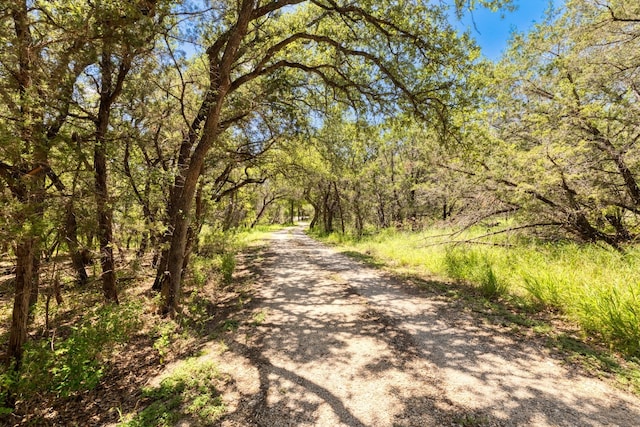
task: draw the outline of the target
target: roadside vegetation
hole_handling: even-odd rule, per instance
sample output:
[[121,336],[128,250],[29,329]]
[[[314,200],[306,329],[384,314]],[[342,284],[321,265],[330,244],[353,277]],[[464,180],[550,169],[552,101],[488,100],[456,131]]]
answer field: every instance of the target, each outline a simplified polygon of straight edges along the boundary
[[[210,425],[224,414],[225,409],[216,386],[226,382],[202,348],[203,343],[215,342],[222,336],[230,321],[226,316],[250,299],[244,294],[242,281],[231,284],[238,252],[260,244],[268,234],[282,226],[259,226],[226,234],[208,228],[201,235],[200,252],[195,254],[185,280],[184,310],[179,317],[168,319],[158,315],[159,299],[147,298],[153,275],[149,265],[150,259],[140,260],[132,258],[121,270],[120,304],[102,305],[93,279],[86,288],[63,286],[64,300],[43,299],[34,307],[30,342],[26,346],[20,373],[0,365],[0,421],[10,424],[42,425],[55,424],[62,416],[67,424],[85,424],[90,418],[119,420],[122,426],[171,426],[182,420],[189,419],[200,425]],[[171,368],[154,387],[147,384],[167,366]],[[62,283],[72,282],[71,271],[62,269],[59,273]],[[9,332],[5,327],[0,330],[0,340],[5,343]],[[4,304],[3,318],[9,317],[8,304]],[[96,400],[102,401],[102,410],[91,403]],[[224,308],[231,297],[231,311]]]
[[[517,313],[511,320],[545,334],[550,338],[549,344],[570,352],[582,354],[582,361],[594,369],[613,372],[636,393],[640,393],[640,281],[636,273],[640,268],[640,250],[632,245],[623,252],[604,245],[578,243],[570,241],[547,241],[526,236],[498,234],[479,243],[469,243],[479,237],[499,231],[500,226],[489,230],[485,227],[476,226],[462,232],[449,228],[434,228],[419,232],[390,229],[365,234],[361,237],[347,233],[311,233],[323,241],[337,246],[346,253],[402,275],[434,279],[443,283],[441,291],[455,293],[461,288],[457,286],[448,287],[447,282],[462,285],[468,300],[475,304],[479,303],[507,316]],[[613,360],[625,360],[624,367]],[[562,329],[554,329],[559,321]]]

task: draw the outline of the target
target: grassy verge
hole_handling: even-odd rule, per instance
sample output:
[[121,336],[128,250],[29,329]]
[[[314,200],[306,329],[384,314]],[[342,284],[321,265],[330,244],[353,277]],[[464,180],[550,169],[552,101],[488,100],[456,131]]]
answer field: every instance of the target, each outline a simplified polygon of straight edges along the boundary
[[[640,382],[638,366],[640,359],[640,276],[640,248],[630,247],[623,253],[595,245],[566,242],[544,243],[516,237],[494,239],[489,245],[445,244],[451,239],[450,230],[434,230],[419,232],[405,232],[386,230],[357,239],[349,235],[333,234],[318,237],[372,263],[383,264],[397,273],[425,276],[432,275],[453,280],[485,299],[485,304],[494,305],[494,310],[506,306],[522,315],[539,318],[542,313],[553,313],[578,327],[578,341],[590,343],[612,355],[621,354],[629,365],[629,369],[622,368],[611,357],[582,345],[560,332],[536,325],[537,329],[545,331],[554,347],[580,355],[595,368],[608,370],[632,383],[631,387],[640,393]],[[456,236],[456,240],[468,240],[487,231],[476,229]]]

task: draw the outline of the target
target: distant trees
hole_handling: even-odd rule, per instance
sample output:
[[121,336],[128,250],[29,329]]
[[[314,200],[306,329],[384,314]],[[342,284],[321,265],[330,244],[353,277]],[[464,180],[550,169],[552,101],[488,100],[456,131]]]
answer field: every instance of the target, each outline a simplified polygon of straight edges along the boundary
[[[225,150],[223,134],[229,130],[247,138],[246,152],[236,151],[239,156],[252,155],[275,138],[280,138],[299,127],[296,111],[321,106],[321,102],[344,102],[359,111],[392,114],[408,109],[420,113],[444,134],[450,132],[448,108],[464,91],[456,77],[465,68],[468,45],[447,24],[441,9],[433,5],[379,2],[374,6],[345,5],[331,1],[283,1],[259,4],[251,0],[244,0],[239,3],[223,3],[206,19],[210,26],[205,35],[208,80],[203,86],[196,113],[185,130],[180,145],[176,178],[171,190],[168,212],[169,244],[157,271],[162,278],[163,309],[170,314],[178,309],[182,271],[190,220],[189,216],[208,153]],[[330,224],[335,209],[340,209],[340,190],[335,186],[327,194],[326,224]]]
[[467,224],[510,215],[520,226],[550,230],[547,235],[555,238],[570,236],[586,241],[600,241],[617,247],[635,240],[638,234],[639,162],[637,143],[640,138],[637,77],[638,69],[638,9],[623,2],[602,2],[577,0],[570,1],[527,35],[515,35],[509,51],[499,64],[475,63],[475,71],[464,76],[466,88],[476,93],[460,100],[471,101],[471,109],[460,102],[450,117],[454,127],[446,140],[439,130],[411,120],[399,125],[392,120],[369,128],[366,141],[345,130],[344,117],[336,123],[324,124],[330,129],[321,133],[321,138],[333,138],[332,154],[322,156],[332,173],[306,191],[313,196],[309,201],[321,215],[312,224],[330,231],[337,229],[333,223],[321,219],[336,217],[360,234],[364,223],[377,227],[401,226],[410,227],[439,220],[452,220]]

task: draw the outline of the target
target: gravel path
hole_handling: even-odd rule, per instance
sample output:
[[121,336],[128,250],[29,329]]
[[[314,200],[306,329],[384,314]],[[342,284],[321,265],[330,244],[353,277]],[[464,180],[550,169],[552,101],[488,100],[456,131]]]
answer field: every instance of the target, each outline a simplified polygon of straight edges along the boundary
[[275,233],[271,245],[251,264],[259,266],[259,276],[250,310],[255,322],[246,322],[230,337],[229,350],[223,355],[222,368],[232,379],[230,388],[224,395],[231,413],[221,422],[223,426],[545,426],[640,426],[640,400],[593,378],[589,378],[550,356],[545,349],[517,339],[500,328],[461,310],[459,304],[408,286],[310,239],[298,227]]

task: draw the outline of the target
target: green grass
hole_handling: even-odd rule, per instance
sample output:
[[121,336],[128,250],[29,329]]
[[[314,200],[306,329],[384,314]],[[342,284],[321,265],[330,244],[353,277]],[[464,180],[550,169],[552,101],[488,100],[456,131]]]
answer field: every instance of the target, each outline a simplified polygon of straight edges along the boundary
[[143,389],[143,395],[148,401],[148,405],[138,413],[133,414],[121,415],[121,421],[118,425],[122,427],[167,427],[176,425],[179,421],[186,420],[190,421],[189,425],[211,426],[224,415],[226,408],[216,387],[222,380],[221,376],[213,362],[192,358],[182,363],[168,376],[162,380],[158,386]]
[[[630,247],[623,253],[595,245],[566,242],[545,243],[516,237],[503,236],[492,241],[506,246],[462,244],[453,245],[444,243],[453,238],[443,235],[450,231],[434,229],[418,233],[401,232],[394,230],[386,230],[359,239],[346,235],[332,234],[321,238],[327,242],[339,245],[346,251],[358,252],[373,263],[382,263],[400,272],[409,271],[416,273],[433,274],[466,283],[477,288],[484,297],[491,299],[508,299],[530,311],[557,311],[580,327],[585,337],[596,337],[607,347],[631,357],[640,357],[640,248]],[[483,229],[475,229],[454,237],[458,240],[466,240],[487,231]]]
[[227,285],[231,284],[236,265],[236,254],[250,246],[257,245],[267,239],[272,232],[282,229],[282,225],[261,225],[251,228],[223,231],[204,225],[199,238],[199,252],[192,258],[189,268],[191,281],[193,285],[200,288],[205,285],[209,278],[208,274],[216,270],[220,275],[222,284]]
[[235,240],[240,249],[260,243],[269,237],[271,233],[285,228],[285,226],[276,224],[274,225],[258,225],[252,229],[247,228],[238,230],[235,236]]

